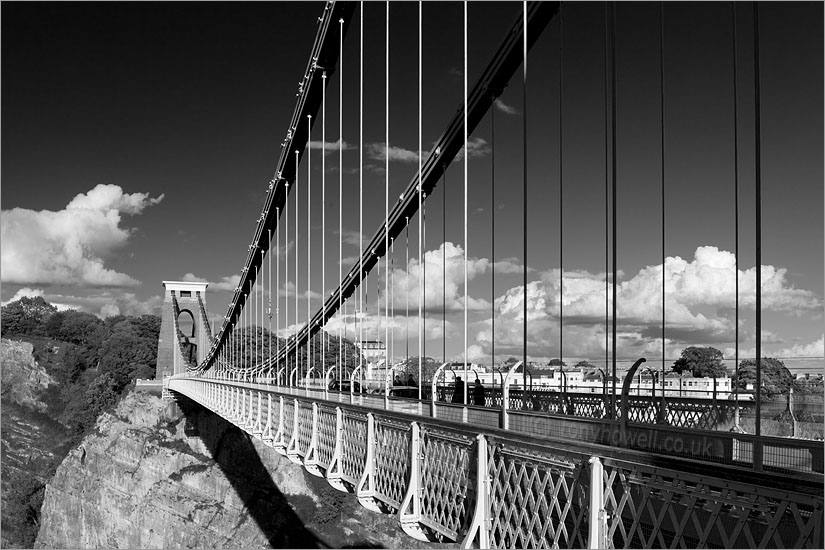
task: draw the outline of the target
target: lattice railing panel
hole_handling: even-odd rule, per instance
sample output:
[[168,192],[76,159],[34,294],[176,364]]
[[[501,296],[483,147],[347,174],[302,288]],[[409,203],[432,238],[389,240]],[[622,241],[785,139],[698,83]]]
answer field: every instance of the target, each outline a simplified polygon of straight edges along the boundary
[[273,396],[271,400],[271,405],[269,399],[264,399],[263,404],[264,415],[263,418],[265,423],[268,416],[270,418],[271,428],[273,434],[277,431],[279,420],[280,399],[276,396]]
[[458,437],[443,431],[428,427],[422,429],[421,444],[423,457],[422,466],[422,492],[421,497],[422,523],[454,539],[463,531],[468,524],[475,500],[474,473],[476,467],[473,450],[474,441],[465,437]]
[[358,483],[363,472],[366,460],[367,440],[367,418],[365,414],[345,410],[343,420],[343,434],[341,464],[341,471],[343,479],[354,485]]
[[323,468],[327,468],[331,461],[335,446],[336,432],[336,410],[320,405],[318,413],[318,456],[320,464]]
[[720,427],[728,428],[735,417],[736,406],[725,403],[715,403],[711,401],[710,404],[691,402],[669,402],[668,403],[666,418],[669,425],[694,429],[714,430]]
[[300,402],[298,412],[299,416],[298,421],[298,452],[302,457],[307,451],[311,442],[313,414],[311,403],[304,402]]
[[588,396],[574,395],[570,397],[570,402],[572,406],[572,415],[580,417],[591,418],[605,418],[609,410],[609,406],[605,404],[606,396],[600,395]]
[[375,427],[375,483],[377,492],[376,497],[397,510],[400,506],[405,494],[409,480],[411,429],[410,423],[394,421],[384,418],[376,418]]
[[283,424],[283,431],[284,443],[288,443],[291,437],[294,427],[294,416],[295,412],[294,401],[291,399],[284,399]]
[[588,527],[587,513],[589,494],[589,469],[585,457],[574,463],[565,457],[541,452],[530,452],[500,443],[492,443],[488,445],[489,458],[488,468],[492,481],[492,513],[491,546],[499,548],[557,548],[586,547]]
[[810,496],[782,491],[758,490],[752,486],[649,466],[606,459],[604,470],[605,495],[604,500],[608,516],[608,537],[615,548],[823,548],[823,520],[822,499],[814,504]]
[[628,421],[638,423],[655,424],[658,420],[658,413],[660,402],[658,399],[654,402],[649,399],[645,400],[635,399],[629,399],[628,404]]

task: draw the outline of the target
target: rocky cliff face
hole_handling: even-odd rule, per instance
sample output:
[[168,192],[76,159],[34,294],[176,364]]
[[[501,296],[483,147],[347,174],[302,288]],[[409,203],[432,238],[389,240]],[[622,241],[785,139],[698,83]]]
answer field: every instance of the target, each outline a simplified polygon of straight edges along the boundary
[[33,347],[32,343],[1,339],[0,344],[0,384],[3,399],[40,412],[46,411],[46,405],[39,400],[39,394],[54,382],[43,367],[39,365],[32,355]]
[[85,438],[79,447],[70,452],[47,487],[36,546],[42,548],[82,547],[90,548],[299,547],[416,547],[418,542],[402,533],[395,518],[370,512],[360,506],[354,495],[342,494],[219,417],[186,400],[177,406],[145,393],[131,393],[119,405],[114,413],[100,416],[95,433]]
[[0,548],[31,546],[37,531],[37,516],[41,502],[43,486],[68,449],[69,434],[67,429],[48,414],[48,407],[42,400],[42,393],[54,382],[46,371],[33,357],[33,347],[32,343],[4,339],[0,340],[0,384],[2,389],[0,441],[2,445],[1,463],[2,479],[2,502],[0,520],[2,527]]

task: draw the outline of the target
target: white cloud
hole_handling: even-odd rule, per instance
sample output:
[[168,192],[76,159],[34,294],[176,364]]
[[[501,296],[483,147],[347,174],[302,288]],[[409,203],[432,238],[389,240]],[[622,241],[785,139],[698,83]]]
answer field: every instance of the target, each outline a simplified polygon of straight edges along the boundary
[[3,307],[8,304],[19,300],[24,297],[31,298],[41,297],[44,296],[44,291],[41,289],[34,289],[26,287],[22,287],[16,292],[13,297],[6,301],[2,302]]
[[[487,141],[479,137],[473,137],[468,139],[467,148],[469,152],[469,158],[479,158],[487,156],[491,152],[491,148],[487,142]],[[461,161],[464,156],[464,149],[462,148],[457,154],[455,158],[456,161]]]
[[118,185],[98,185],[87,193],[77,194],[64,209],[56,212],[45,210],[37,211],[20,208],[4,210],[0,225],[2,237],[2,282],[16,284],[50,284],[92,287],[124,287],[140,285],[138,281],[128,275],[105,267],[105,259],[127,243],[132,230],[120,226],[122,214],[138,215],[147,207],[159,203],[164,197],[151,198],[145,193],[126,194]]
[[[390,272],[389,283],[392,300],[391,308],[400,313],[404,313],[409,302],[410,314],[417,314],[419,299],[419,278],[423,278],[425,297],[424,306],[427,311],[441,311],[443,307],[448,311],[464,311],[464,253],[461,246],[446,241],[438,249],[425,252],[423,260],[425,269],[422,270],[417,258],[410,259],[409,269],[396,268]],[[487,258],[471,258],[467,259],[467,277],[469,282],[489,269],[490,263]],[[485,300],[468,296],[468,309],[472,311],[490,309],[490,304]]]
[[121,314],[135,316],[146,314],[159,315],[163,300],[161,296],[157,295],[144,300],[138,298],[134,293],[106,290],[81,296],[53,293],[48,293],[40,289],[33,289],[25,288],[19,290],[8,302],[14,301],[23,296],[41,296],[49,303],[53,305],[59,310],[76,310],[94,314],[101,318]]
[[[733,341],[734,321],[732,312],[735,304],[735,262],[731,253],[712,247],[699,247],[690,263],[677,257],[666,260],[666,318],[667,356],[673,356],[684,345],[705,345]],[[618,323],[617,344],[619,357],[661,356],[662,268],[660,264],[645,267],[629,280],[620,281],[616,290]],[[603,357],[605,346],[604,322],[606,299],[608,308],[612,309],[612,286],[605,297],[605,275],[578,271],[566,271],[563,279],[564,353],[579,356]],[[529,282],[526,296],[529,350],[531,356],[558,356],[560,302],[559,269],[553,269],[542,274],[540,279]],[[794,288],[785,277],[786,269],[763,264],[762,311],[793,312],[819,310],[823,301],[812,292]],[[496,299],[496,349],[503,354],[521,351],[525,303],[524,288],[519,286],[512,288]],[[739,271],[740,305],[746,306],[754,304],[755,268]],[[486,330],[479,330],[474,340],[488,354],[493,340],[488,321]],[[762,336],[775,343],[780,336],[767,334]],[[818,350],[798,348],[793,353]]]
[[[825,358],[825,334],[818,339],[812,342],[805,344],[795,344],[792,346],[773,351],[766,350],[763,346],[760,354],[765,357],[796,358]],[[756,350],[754,346],[746,349],[739,348],[739,353],[740,359],[747,358],[752,358],[756,356]],[[735,356],[735,348],[727,348],[725,351],[725,357],[730,359]]]
[[807,344],[797,344],[789,348],[781,349],[775,356],[782,357],[816,357],[821,358],[825,357],[825,334],[815,341]]
[[344,151],[357,149],[357,147],[340,140],[334,142],[312,141],[309,142],[309,149],[324,150],[326,155],[336,152],[340,150]]
[[179,280],[187,282],[200,282],[209,284],[209,290],[225,291],[234,292],[240,284],[241,279],[240,275],[223,276],[218,282],[211,282],[205,278],[188,272]]
[[[371,143],[366,146],[368,157],[374,160],[383,161],[389,156],[389,161],[395,161],[411,163],[418,163],[418,152],[400,147],[390,145],[388,150],[384,143]],[[489,154],[491,149],[487,141],[479,137],[470,137],[467,146],[470,158],[478,158],[483,157]],[[463,147],[455,157],[456,161],[463,159],[464,152]],[[422,150],[422,157],[426,158],[431,154],[431,150]]]
[[[366,145],[368,157],[374,160],[385,161],[388,156],[390,161],[411,162],[418,162],[418,152],[395,146],[390,146],[387,149],[384,143],[372,143]],[[422,152],[426,156],[426,152]]]
[[188,282],[195,282],[208,283],[208,280],[202,277],[197,276],[189,272],[187,272],[181,279],[181,281]]
[[501,100],[497,98],[494,102],[495,107],[500,111],[506,114],[511,115],[515,115],[519,112],[513,107],[506,104]]
[[233,292],[240,284],[241,279],[240,275],[223,276],[219,281],[210,283],[211,290],[221,290]]

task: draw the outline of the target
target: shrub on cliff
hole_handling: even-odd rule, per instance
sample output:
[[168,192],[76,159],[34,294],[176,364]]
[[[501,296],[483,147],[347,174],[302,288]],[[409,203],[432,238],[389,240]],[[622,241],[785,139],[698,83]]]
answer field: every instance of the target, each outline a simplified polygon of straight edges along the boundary
[[73,386],[75,396],[66,408],[65,415],[75,433],[80,434],[85,434],[93,427],[97,419],[102,412],[115,404],[119,396],[119,392],[114,389],[116,385],[113,376],[109,373],[102,373],[94,378],[88,388],[81,392],[82,388],[78,385]]

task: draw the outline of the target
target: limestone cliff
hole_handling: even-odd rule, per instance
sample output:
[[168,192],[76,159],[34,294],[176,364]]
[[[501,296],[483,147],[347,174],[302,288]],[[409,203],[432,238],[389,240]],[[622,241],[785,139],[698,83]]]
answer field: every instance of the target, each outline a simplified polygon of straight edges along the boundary
[[34,358],[32,343],[4,339],[0,340],[0,384],[2,388],[0,427],[2,493],[0,499],[0,548],[30,547],[37,533],[38,512],[42,501],[42,489],[57,464],[65,455],[70,445],[68,430],[50,415],[47,404],[43,402],[43,392],[54,384],[46,369]]
[[0,386],[3,399],[8,400],[22,406],[41,412],[46,411],[46,405],[40,401],[39,394],[54,382],[45,369],[34,358],[32,352],[34,346],[30,343],[4,339],[0,340]]
[[219,417],[188,401],[170,405],[149,394],[133,393],[126,396],[112,414],[102,414],[93,433],[66,457],[46,489],[37,548],[176,548],[273,547],[280,548],[337,547],[416,547],[418,542],[402,533],[395,518],[370,512],[360,506],[353,495],[341,493]]

